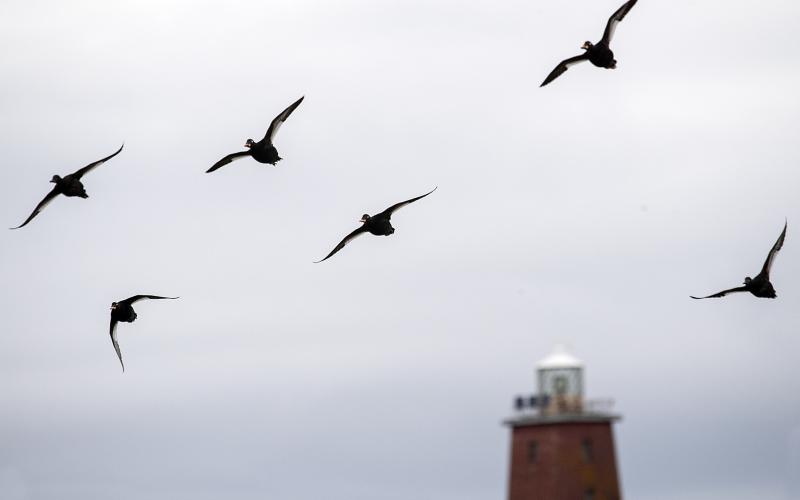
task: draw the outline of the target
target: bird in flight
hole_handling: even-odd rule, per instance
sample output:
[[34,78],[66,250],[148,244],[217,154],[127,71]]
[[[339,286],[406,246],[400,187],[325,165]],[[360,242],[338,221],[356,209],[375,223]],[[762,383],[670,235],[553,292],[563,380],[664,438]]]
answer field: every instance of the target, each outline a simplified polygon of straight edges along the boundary
[[26,220],[21,225],[10,229],[18,229],[26,225],[44,209],[54,198],[60,194],[69,197],[80,197],[85,199],[89,197],[80,179],[89,172],[120,153],[125,144],[123,144],[116,152],[100,160],[89,164],[73,173],[62,178],[58,175],[54,175],[50,182],[56,184],[53,188],[35,208]]
[[116,326],[119,321],[131,323],[138,317],[132,306],[133,303],[143,299],[176,299],[179,297],[167,297],[151,295],[135,295],[124,300],[112,303],[111,307],[110,334],[113,346],[119,359],[124,373],[124,364],[122,360],[121,350],[118,343],[116,331]]
[[245,146],[248,150],[227,155],[216,163],[205,172],[207,173],[212,172],[242,157],[249,156],[261,163],[274,165],[281,160],[277,150],[273,144],[274,137],[283,123],[301,103],[305,97],[303,96],[288,107],[273,119],[264,138],[257,142],[252,139],[247,139]]
[[372,216],[365,214],[361,217],[362,226],[356,229],[349,234],[323,259],[314,263],[318,263],[328,259],[340,250],[351,241],[362,234],[370,233],[379,236],[381,235],[388,236],[394,233],[395,229],[391,226],[391,215],[398,209],[427,196],[438,188],[434,188],[434,190],[422,195],[393,205],[381,212]]
[[589,60],[594,66],[610,69],[616,68],[616,61],[610,46],[616,27],[624,18],[634,5],[636,4],[637,0],[629,0],[612,14],[607,23],[602,39],[598,43],[593,44],[589,41],[585,41],[581,48],[586,51],[580,55],[566,59],[560,63],[556,67],[546,78],[540,86],[542,87],[548,84],[565,72],[573,65]]
[[776,292],[769,278],[770,271],[776,255],[782,248],[784,241],[788,224],[787,221],[780,235],[770,251],[764,263],[761,271],[755,278],[745,277],[743,286],[725,290],[705,297],[701,297],[689,296],[694,299],[702,299],[723,297],[729,293],[742,292],[749,292],[757,297],[766,298],[776,298]]

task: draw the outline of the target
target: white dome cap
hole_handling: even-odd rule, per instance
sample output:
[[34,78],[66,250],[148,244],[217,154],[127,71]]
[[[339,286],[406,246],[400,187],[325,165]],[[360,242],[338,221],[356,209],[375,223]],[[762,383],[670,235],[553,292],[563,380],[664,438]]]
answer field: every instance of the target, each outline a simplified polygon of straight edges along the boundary
[[537,369],[550,369],[573,368],[583,368],[583,362],[571,354],[567,352],[566,347],[562,344],[557,344],[554,349],[553,352],[543,359],[537,364]]

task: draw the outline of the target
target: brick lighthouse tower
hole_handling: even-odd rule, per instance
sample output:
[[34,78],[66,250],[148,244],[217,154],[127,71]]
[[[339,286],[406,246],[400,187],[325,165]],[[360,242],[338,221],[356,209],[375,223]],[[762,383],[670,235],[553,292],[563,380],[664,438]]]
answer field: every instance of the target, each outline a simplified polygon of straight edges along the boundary
[[616,462],[612,423],[621,417],[609,412],[613,402],[609,400],[585,400],[584,395],[583,364],[559,345],[553,352],[537,364],[537,394],[515,398],[515,415],[504,423],[511,428],[511,443],[508,500],[621,500],[621,495]]

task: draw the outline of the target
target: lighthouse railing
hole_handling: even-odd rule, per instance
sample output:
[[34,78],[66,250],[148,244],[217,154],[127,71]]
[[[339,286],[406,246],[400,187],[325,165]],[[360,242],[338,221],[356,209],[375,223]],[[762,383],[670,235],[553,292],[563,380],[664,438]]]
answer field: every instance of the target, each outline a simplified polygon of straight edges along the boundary
[[545,414],[560,413],[586,414],[611,413],[616,402],[610,398],[600,398],[584,399],[577,402],[579,404],[571,404],[560,410],[554,407],[552,403],[557,403],[558,400],[548,395],[544,395],[532,394],[534,395],[519,396],[515,397],[513,403],[515,411],[519,414],[532,416]]

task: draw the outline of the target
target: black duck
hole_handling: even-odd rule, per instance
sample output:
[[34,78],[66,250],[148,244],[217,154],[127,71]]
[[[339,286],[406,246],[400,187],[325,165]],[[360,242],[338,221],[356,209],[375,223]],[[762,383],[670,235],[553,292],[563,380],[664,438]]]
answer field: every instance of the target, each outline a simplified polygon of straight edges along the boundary
[[757,297],[764,298],[776,298],[776,293],[774,288],[770,281],[769,276],[772,264],[776,255],[782,247],[784,242],[788,222],[787,220],[782,232],[766,258],[761,271],[755,278],[745,277],[743,286],[738,287],[721,291],[712,295],[701,297],[689,296],[694,299],[702,299],[723,297],[729,293],[742,292],[749,292]]
[[362,226],[353,231],[349,234],[324,258],[316,263],[326,260],[343,248],[348,243],[358,236],[368,233],[378,236],[388,236],[394,233],[395,229],[391,226],[391,217],[393,213],[400,208],[427,196],[438,188],[433,188],[435,189],[425,194],[396,204],[377,214],[372,216],[365,214],[361,217]]
[[44,209],[54,198],[60,194],[69,197],[80,197],[86,199],[88,196],[82,183],[81,179],[84,175],[118,154],[123,148],[124,144],[116,152],[102,159],[92,163],[82,168],[77,171],[62,178],[58,175],[54,175],[50,181],[56,185],[53,188],[36,207],[27,219],[21,225],[10,229],[18,229],[26,225]]
[[597,44],[593,44],[589,41],[585,41],[581,48],[586,51],[582,54],[562,61],[547,77],[539,87],[543,87],[565,72],[573,65],[589,60],[594,66],[610,69],[616,68],[616,61],[610,46],[617,24],[622,21],[632,7],[636,4],[637,0],[629,0],[612,14],[608,21],[602,38]]
[[252,139],[247,139],[245,146],[248,150],[227,155],[216,163],[205,172],[208,173],[212,172],[230,163],[235,160],[243,157],[250,156],[257,161],[261,163],[274,165],[281,160],[277,150],[273,144],[274,137],[282,124],[300,104],[304,98],[303,96],[288,107],[273,119],[267,132],[263,139],[257,142]]
[[138,317],[132,306],[133,303],[143,299],[176,299],[179,297],[167,297],[151,295],[135,295],[124,300],[112,303],[111,307],[110,334],[113,345],[122,366],[123,373],[124,371],[124,365],[116,333],[116,326],[118,322],[125,322],[132,323]]

